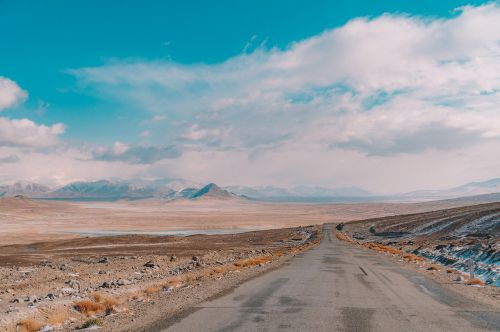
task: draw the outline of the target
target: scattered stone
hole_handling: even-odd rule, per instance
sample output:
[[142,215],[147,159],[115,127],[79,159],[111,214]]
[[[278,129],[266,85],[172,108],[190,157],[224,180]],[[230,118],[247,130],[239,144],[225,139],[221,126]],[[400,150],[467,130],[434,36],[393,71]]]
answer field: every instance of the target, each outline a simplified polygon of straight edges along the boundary
[[171,255],[170,258],[170,262],[174,262],[177,261],[177,256],[175,255]]
[[145,263],[144,266],[144,267],[153,268],[158,268],[159,266],[155,263],[153,261],[149,261]]
[[120,279],[116,281],[116,283],[118,286],[129,285],[131,282],[128,280]]
[[50,293],[45,296],[50,300],[54,300],[56,297],[54,294]]
[[459,275],[453,280],[456,282],[461,282],[462,280],[462,279],[461,275]]
[[76,280],[72,279],[65,282],[65,284],[66,284],[70,287],[76,290],[80,291],[80,282]]
[[193,255],[192,260],[196,262],[199,261],[200,261],[200,258],[198,256],[194,256]]
[[103,257],[97,262],[103,264],[109,263],[109,261],[108,257]]
[[65,287],[61,289],[61,292],[65,295],[70,295],[78,292],[79,291],[73,288],[67,287]]
[[111,284],[107,282],[103,282],[101,286],[99,287],[104,288],[111,288]]
[[97,273],[100,275],[107,274],[107,272],[106,271],[102,271],[102,270]]

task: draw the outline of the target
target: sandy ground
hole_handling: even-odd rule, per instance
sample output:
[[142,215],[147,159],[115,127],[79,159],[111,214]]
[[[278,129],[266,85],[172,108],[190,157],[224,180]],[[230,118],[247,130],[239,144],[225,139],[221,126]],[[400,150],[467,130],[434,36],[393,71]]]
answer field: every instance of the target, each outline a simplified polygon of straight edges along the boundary
[[24,198],[1,198],[0,203],[0,244],[29,243],[37,241],[51,241],[55,239],[69,239],[105,231],[114,232],[149,233],[175,231],[219,230],[223,231],[260,230],[332,222],[340,222],[426,211],[466,204],[466,202],[435,202],[402,204],[394,203],[350,204],[275,204],[241,200],[228,200],[180,201],[168,202],[156,201],[88,202],[72,203],[53,201],[32,200]]

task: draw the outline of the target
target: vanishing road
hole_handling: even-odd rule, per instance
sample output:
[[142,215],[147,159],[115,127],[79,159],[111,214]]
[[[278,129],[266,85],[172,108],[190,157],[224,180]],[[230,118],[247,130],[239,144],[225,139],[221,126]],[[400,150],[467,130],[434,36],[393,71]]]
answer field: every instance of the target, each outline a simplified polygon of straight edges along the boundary
[[344,243],[331,236],[330,227],[326,225],[325,238],[319,246],[295,257],[279,269],[262,275],[241,285],[226,295],[215,300],[202,303],[187,316],[172,323],[165,331],[361,331],[471,331],[500,330],[500,305],[493,309],[471,301],[458,294],[445,289],[435,282],[413,271],[403,268],[380,254]]

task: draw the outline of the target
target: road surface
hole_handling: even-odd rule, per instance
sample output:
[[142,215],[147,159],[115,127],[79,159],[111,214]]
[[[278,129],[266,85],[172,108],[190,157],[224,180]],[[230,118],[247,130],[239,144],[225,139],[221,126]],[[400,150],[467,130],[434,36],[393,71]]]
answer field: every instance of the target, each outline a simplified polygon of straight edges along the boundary
[[165,331],[326,331],[470,331],[500,330],[500,311],[473,302],[440,286],[435,282],[409,269],[405,269],[378,253],[356,247],[332,237],[330,227],[326,226],[324,239],[319,246],[295,257],[279,269],[260,276],[241,285],[223,297],[202,303],[193,309],[189,315],[172,322]]

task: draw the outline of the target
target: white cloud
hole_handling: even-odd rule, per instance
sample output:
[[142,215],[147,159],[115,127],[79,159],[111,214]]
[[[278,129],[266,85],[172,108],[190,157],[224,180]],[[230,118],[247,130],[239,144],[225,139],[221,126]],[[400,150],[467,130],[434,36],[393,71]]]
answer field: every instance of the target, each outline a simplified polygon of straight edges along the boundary
[[[244,174],[254,181],[267,181],[287,177],[302,183],[312,181],[338,183],[345,179],[360,179],[358,171],[370,171],[357,164],[383,168],[379,182],[383,185],[394,174],[406,174],[398,167],[408,167],[419,174],[425,174],[424,167],[409,167],[413,165],[433,165],[439,175],[420,184],[445,184],[453,180],[458,183],[498,166],[499,154],[483,147],[498,146],[500,138],[500,7],[496,2],[478,7],[468,6],[458,9],[453,17],[440,19],[387,14],[373,19],[357,18],[340,27],[292,44],[285,49],[259,47],[250,54],[242,54],[219,64],[182,65],[169,61],[115,62],[99,67],[82,69],[74,71],[81,81],[102,95],[153,113],[155,117],[168,117],[169,121],[155,130],[168,140],[189,141],[189,150],[180,157],[185,178],[199,175],[230,178],[230,173],[222,164],[234,165],[232,169],[246,169],[244,165],[253,165]],[[447,169],[453,166],[449,159],[470,166],[466,175],[451,172]],[[406,186],[416,185],[425,176],[415,175],[406,182]],[[326,174],[317,170],[317,164],[330,165]],[[175,160],[168,160],[168,165],[178,172]],[[210,159],[202,164],[201,156]]]
[[15,82],[7,78],[0,76],[0,111],[8,108],[13,107],[23,102],[27,97],[27,93],[20,88]]
[[0,146],[41,147],[47,147],[59,143],[59,135],[63,134],[65,130],[65,126],[60,123],[55,124],[51,126],[39,125],[28,119],[11,119],[3,117],[0,117]]

